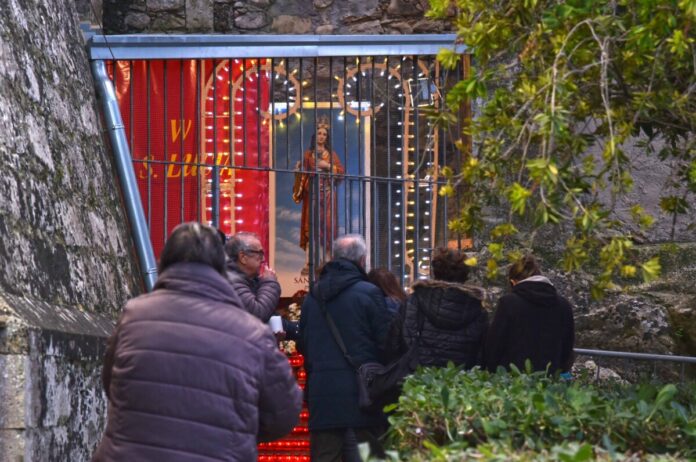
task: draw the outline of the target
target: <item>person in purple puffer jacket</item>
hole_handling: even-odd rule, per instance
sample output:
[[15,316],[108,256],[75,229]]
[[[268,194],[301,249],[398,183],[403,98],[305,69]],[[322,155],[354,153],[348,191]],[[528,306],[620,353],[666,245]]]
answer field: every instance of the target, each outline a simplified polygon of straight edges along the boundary
[[238,297],[226,279],[223,247],[215,229],[198,223],[184,223],[174,229],[162,252],[158,279],[153,292],[132,299],[126,305],[108,345],[104,363],[103,382],[109,402],[107,426],[102,440],[93,457],[93,461],[251,461],[257,458],[256,443],[279,438],[290,432],[298,420],[301,404],[301,391],[297,385],[286,357],[278,350],[274,336],[268,326],[242,309]]

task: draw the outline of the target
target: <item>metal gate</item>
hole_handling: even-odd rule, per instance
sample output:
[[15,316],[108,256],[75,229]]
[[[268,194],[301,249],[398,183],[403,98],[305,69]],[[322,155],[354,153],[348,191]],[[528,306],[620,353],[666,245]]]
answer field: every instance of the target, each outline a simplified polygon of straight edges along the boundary
[[[129,150],[144,218],[156,257],[171,229],[182,221],[197,220],[216,226],[227,234],[239,231],[256,231],[268,252],[268,263],[276,267],[286,297],[312,281],[316,268],[330,257],[331,243],[339,234],[362,233],[369,245],[369,267],[385,266],[401,277],[404,285],[428,275],[431,250],[438,246],[461,246],[461,237],[448,232],[448,218],[458,211],[456,201],[438,195],[443,166],[458,170],[461,154],[453,144],[464,123],[447,133],[432,126],[427,116],[445,101],[448,89],[468,72],[467,56],[455,71],[444,71],[434,57],[442,47],[454,47],[454,35],[417,36],[94,36],[90,55],[97,65],[103,62],[114,87],[122,129]],[[463,119],[469,116],[469,108],[463,108]]]

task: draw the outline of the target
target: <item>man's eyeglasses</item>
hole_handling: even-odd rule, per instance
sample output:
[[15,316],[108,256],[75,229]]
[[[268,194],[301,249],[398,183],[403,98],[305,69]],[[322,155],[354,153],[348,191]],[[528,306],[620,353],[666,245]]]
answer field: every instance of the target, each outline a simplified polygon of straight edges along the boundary
[[263,258],[265,254],[263,250],[258,250],[248,249],[250,250],[245,250],[242,252],[249,254],[255,254],[262,258]]

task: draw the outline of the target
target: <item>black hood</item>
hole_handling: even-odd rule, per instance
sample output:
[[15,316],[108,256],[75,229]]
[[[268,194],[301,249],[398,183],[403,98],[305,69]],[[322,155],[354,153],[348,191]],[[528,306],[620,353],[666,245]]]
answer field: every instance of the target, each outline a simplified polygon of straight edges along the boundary
[[359,282],[368,280],[366,273],[358,264],[346,259],[337,259],[326,264],[323,269],[312,293],[314,297],[327,302],[349,287]]
[[413,294],[421,311],[425,314],[428,321],[437,328],[448,330],[458,330],[475,320],[481,313],[481,301],[484,297],[484,290],[478,287],[457,283],[435,280],[417,281],[413,286]]
[[535,277],[536,280],[531,280],[529,279],[521,281],[512,288],[512,292],[532,304],[539,307],[555,307],[558,302],[558,295],[556,290],[549,280],[544,277]]

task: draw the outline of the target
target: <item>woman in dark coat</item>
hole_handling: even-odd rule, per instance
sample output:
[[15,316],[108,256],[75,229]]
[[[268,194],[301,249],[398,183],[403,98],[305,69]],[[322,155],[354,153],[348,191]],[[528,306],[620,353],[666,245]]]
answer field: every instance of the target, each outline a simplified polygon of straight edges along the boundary
[[399,312],[401,305],[405,303],[407,299],[406,293],[400,284],[396,276],[386,268],[380,267],[371,270],[368,274],[368,280],[381,289],[384,294],[386,306],[391,313],[395,315]]
[[107,348],[103,373],[103,380],[109,403],[107,427],[93,461],[134,461],[138,460],[185,461],[251,461],[257,458],[256,442],[275,439],[289,433],[298,420],[301,403],[301,392],[295,381],[286,357],[278,350],[271,330],[259,320],[242,309],[237,296],[225,276],[223,244],[214,229],[197,223],[186,223],[175,227],[161,254],[160,274],[153,292],[134,298],[127,303]]
[[488,317],[481,304],[484,293],[483,289],[470,285],[464,284],[468,276],[468,267],[464,264],[465,254],[451,249],[440,249],[433,255],[432,264],[433,280],[418,281],[412,286],[413,292],[403,306],[390,334],[389,350],[394,351],[394,339],[401,341],[398,349],[402,353],[413,343],[421,332],[417,352],[419,365],[443,367],[450,361],[457,365],[470,368],[478,364],[488,323]]
[[525,362],[528,358],[534,371],[569,372],[574,359],[574,324],[572,308],[568,300],[559,295],[549,279],[541,275],[539,265],[533,256],[529,255],[514,263],[509,270],[508,278],[512,287],[511,293],[504,295],[500,300],[486,340],[485,357],[486,368],[494,372],[498,367],[509,368],[511,363],[521,370],[525,371]]

